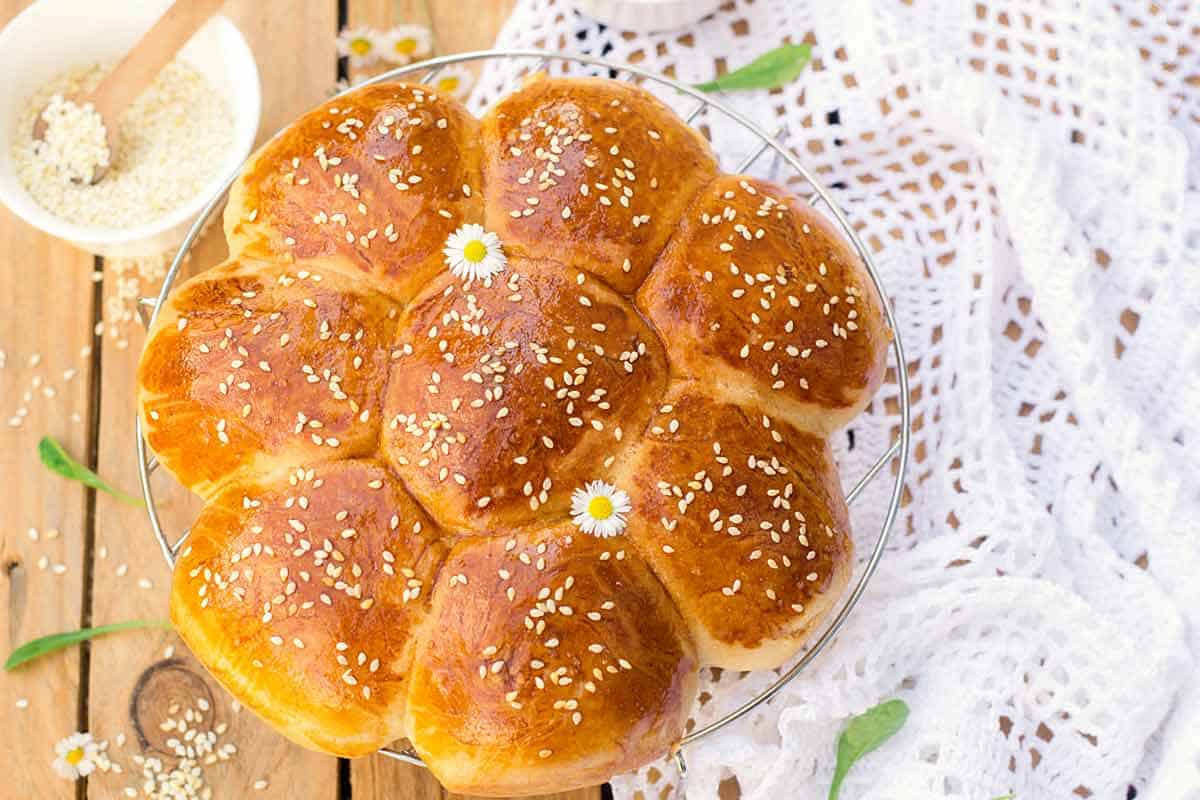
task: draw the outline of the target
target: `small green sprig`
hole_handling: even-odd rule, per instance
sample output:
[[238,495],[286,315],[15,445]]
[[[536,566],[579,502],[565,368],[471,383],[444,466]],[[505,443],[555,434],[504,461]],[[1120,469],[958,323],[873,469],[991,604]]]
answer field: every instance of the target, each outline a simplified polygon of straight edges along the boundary
[[135,506],[144,506],[144,500],[128,494],[110,485],[94,472],[73,459],[58,441],[49,436],[43,436],[38,445],[38,452],[43,465],[53,472],[67,479],[77,481],[97,490],[108,493],[124,503]]
[[790,83],[802,72],[811,59],[811,46],[807,44],[786,44],[764,54],[748,64],[718,77],[713,80],[695,85],[696,89],[706,92],[759,89],[774,89]]
[[828,800],[838,800],[842,783],[853,765],[861,758],[879,747],[901,729],[907,720],[909,712],[908,706],[901,700],[893,699],[881,703],[851,719],[839,737],[837,745],[837,757],[834,775],[829,789]]
[[123,622],[48,635],[29,641],[14,650],[4,664],[5,671],[10,671],[21,665],[33,660],[98,636],[120,631],[144,628],[171,628],[171,622],[164,620],[132,620]]

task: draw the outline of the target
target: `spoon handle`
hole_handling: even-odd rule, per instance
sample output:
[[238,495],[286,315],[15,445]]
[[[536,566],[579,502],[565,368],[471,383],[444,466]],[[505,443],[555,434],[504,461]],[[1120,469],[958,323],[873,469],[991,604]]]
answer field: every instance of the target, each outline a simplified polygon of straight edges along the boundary
[[223,4],[225,0],[176,0],[85,100],[90,101],[105,120],[114,123],[125,109],[134,101],[192,36]]

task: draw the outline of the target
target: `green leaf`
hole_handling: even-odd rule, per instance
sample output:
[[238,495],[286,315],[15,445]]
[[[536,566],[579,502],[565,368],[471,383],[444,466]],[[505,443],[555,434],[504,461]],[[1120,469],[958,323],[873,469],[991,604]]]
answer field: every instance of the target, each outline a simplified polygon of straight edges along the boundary
[[54,652],[95,637],[119,631],[151,627],[170,628],[171,622],[164,620],[134,620],[118,623],[49,635],[25,643],[12,652],[4,665],[5,671],[10,671],[23,664],[47,654]]
[[1012,792],[1004,795],[998,796],[991,800],[1015,800],[1015,796]]
[[783,86],[794,80],[811,60],[811,46],[807,44],[794,45],[786,44],[764,54],[745,66],[722,75],[711,81],[694,85],[696,89],[707,92],[755,89],[771,89]]
[[909,714],[908,706],[901,700],[895,699],[878,704],[850,720],[838,739],[836,767],[827,800],[838,800],[841,786],[850,769],[857,761],[883,744],[903,727]]
[[65,478],[77,481],[97,490],[108,493],[125,503],[136,506],[144,506],[144,500],[128,494],[110,485],[91,470],[72,459],[59,442],[49,436],[45,436],[39,441],[38,452],[42,463],[50,470]]

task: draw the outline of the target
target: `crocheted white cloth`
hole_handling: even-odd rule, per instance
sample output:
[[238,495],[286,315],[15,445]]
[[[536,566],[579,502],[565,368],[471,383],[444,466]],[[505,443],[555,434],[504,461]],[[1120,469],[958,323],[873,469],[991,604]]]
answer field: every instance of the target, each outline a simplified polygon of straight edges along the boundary
[[[721,97],[769,129],[785,128],[784,140],[822,177],[874,250],[908,351],[914,448],[903,508],[881,567],[838,640],[772,703],[686,751],[686,781],[668,763],[616,781],[617,796],[656,798],[673,786],[692,798],[717,798],[719,785],[735,780],[743,798],[824,798],[833,767],[835,739],[846,717],[894,695],[906,700],[913,712],[903,731],[853,769],[844,798],[1053,798],[1200,799],[1200,423],[1200,3],[1042,0],[875,2],[868,0],[740,0],[688,30],[640,36],[602,28],[561,0],[521,0],[497,45],[589,53],[697,82],[714,77],[717,62],[735,68],[785,40],[814,42],[815,62],[782,92],[733,93]],[[848,486],[885,450],[897,420],[893,382],[840,443],[840,466]],[[714,719],[760,691],[775,675],[726,673],[706,679],[697,724]],[[860,551],[869,550],[891,489],[886,471],[852,507]],[[709,131],[727,169],[732,169],[753,142],[710,115]],[[513,88],[508,69],[486,70],[473,100],[481,107]],[[782,181],[789,173],[766,157],[751,171]],[[663,96],[679,109],[694,103]]]

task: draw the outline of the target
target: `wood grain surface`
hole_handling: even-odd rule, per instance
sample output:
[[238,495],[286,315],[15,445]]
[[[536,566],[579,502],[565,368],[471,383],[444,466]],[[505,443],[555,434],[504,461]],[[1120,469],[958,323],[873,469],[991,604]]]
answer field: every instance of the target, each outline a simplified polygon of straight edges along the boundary
[[[0,363],[0,423],[4,441],[0,451],[0,596],[0,639],[5,653],[27,639],[79,627],[84,616],[85,570],[94,499],[80,487],[44,473],[35,450],[40,436],[53,435],[81,461],[87,462],[92,449],[91,352],[94,305],[93,257],[38,232],[0,207]],[[0,796],[20,798],[69,796],[51,767],[53,742],[80,726],[80,653],[70,652],[0,676],[0,756],[6,765]],[[0,24],[4,24],[25,6],[24,0],[0,0]]]
[[[0,209],[0,408],[3,522],[0,526],[0,654],[31,638],[88,625],[138,618],[165,619],[170,575],[152,538],[144,511],[51,475],[37,462],[36,445],[41,435],[55,435],[74,456],[126,491],[137,491],[136,456],[133,446],[134,376],[143,334],[135,322],[97,327],[128,299],[121,264],[101,260],[42,234]],[[167,773],[176,763],[168,740],[186,735],[166,720],[191,718],[187,728],[216,736],[217,757],[202,770],[212,798],[285,798],[289,800],[438,800],[462,797],[446,793],[428,772],[377,756],[347,762],[301,749],[271,731],[214,684],[171,631],[152,629],[123,633],[48,657],[0,677],[0,756],[8,766],[0,798],[116,798],[142,794],[144,759],[158,757]],[[260,142],[326,96],[339,76],[334,40],[339,22],[383,28],[414,22],[432,28],[436,55],[488,47],[516,0],[483,0],[470,4],[470,24],[463,24],[464,3],[439,0],[291,0],[286,7],[257,0],[228,0],[222,11],[236,22],[256,53],[263,90]],[[107,743],[112,760],[122,768],[72,784],[53,772],[53,743],[74,730],[88,730]],[[161,472],[153,477],[161,515],[169,531],[183,531],[197,511],[196,500]],[[221,261],[226,249],[216,227],[201,237],[186,268],[187,275]],[[0,24],[8,23],[30,0],[0,0]],[[541,800],[599,800],[599,787],[552,796]]]

